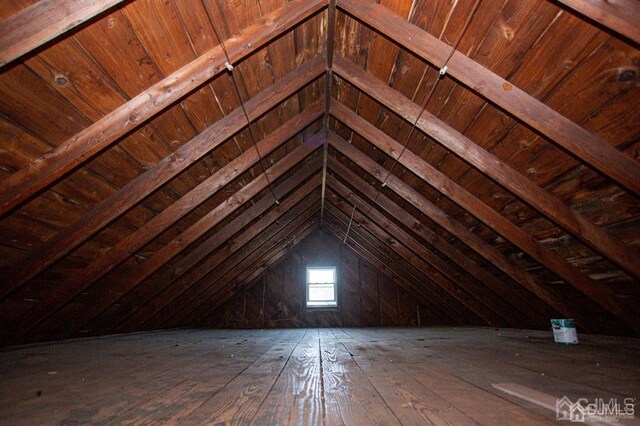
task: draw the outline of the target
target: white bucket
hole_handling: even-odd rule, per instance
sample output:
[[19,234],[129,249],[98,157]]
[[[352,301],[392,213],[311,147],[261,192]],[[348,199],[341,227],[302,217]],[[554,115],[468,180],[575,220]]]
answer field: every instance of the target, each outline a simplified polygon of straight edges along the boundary
[[551,322],[553,335],[555,343],[568,344],[578,344],[578,340],[577,333],[575,326],[575,321],[572,319],[552,319]]

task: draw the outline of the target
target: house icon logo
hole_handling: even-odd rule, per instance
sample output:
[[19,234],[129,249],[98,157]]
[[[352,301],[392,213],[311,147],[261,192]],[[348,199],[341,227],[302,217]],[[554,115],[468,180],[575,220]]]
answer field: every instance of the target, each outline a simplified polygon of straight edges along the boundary
[[580,404],[580,400],[574,402],[570,400],[566,395],[561,398],[556,400],[556,420],[560,421],[583,422],[585,421],[585,408]]

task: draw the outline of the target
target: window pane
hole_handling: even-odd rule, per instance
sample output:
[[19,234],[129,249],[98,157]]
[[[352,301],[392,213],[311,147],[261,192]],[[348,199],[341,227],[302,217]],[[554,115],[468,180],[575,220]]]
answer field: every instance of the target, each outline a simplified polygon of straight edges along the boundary
[[335,283],[335,268],[329,268],[323,269],[316,268],[312,269],[308,269],[308,283]]
[[332,284],[323,284],[319,285],[315,284],[309,284],[309,290],[308,301],[330,301],[335,300],[335,286]]
[[307,307],[337,307],[336,267],[307,267]]

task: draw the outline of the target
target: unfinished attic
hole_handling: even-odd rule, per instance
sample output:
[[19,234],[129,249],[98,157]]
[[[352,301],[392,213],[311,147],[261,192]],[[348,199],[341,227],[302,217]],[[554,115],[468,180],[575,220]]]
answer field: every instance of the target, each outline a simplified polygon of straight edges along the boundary
[[2,0],[0,10],[0,423],[6,424],[477,424],[550,424],[558,420],[593,421],[577,402],[607,401],[605,421],[635,424],[640,396],[640,5],[637,0],[322,0]]

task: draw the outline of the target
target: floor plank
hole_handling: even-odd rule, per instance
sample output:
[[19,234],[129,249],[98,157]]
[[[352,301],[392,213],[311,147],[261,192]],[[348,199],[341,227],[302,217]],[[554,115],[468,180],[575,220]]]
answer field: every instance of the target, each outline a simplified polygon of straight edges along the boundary
[[253,424],[272,425],[292,424],[299,425],[315,425],[322,424],[324,414],[323,409],[322,381],[320,371],[320,355],[319,348],[320,338],[318,330],[310,330],[293,352],[280,376],[265,399],[253,420]]
[[[398,368],[393,362],[384,357],[378,356],[353,356],[354,360],[372,382],[376,389],[380,393],[402,424],[454,425],[463,424],[475,424],[474,420],[422,384],[411,375]],[[344,342],[348,347],[348,343]]]
[[320,333],[326,416],[326,423],[330,425],[352,425],[357,424],[380,425],[391,425],[400,423],[399,419],[395,416],[384,400],[352,358],[344,346],[337,342],[334,335],[330,330],[322,329]]
[[246,369],[243,373],[227,384],[218,392],[204,401],[200,402],[194,410],[184,416],[174,419],[179,424],[228,424],[233,425],[248,424],[255,415],[261,404],[279,376],[294,350],[308,331],[304,330],[297,330],[288,340],[276,344]]
[[[111,336],[9,348],[0,351],[0,424],[198,424],[202,423],[339,425],[366,424],[555,424],[555,412],[495,388],[494,384],[505,383],[553,398],[565,395],[571,398],[638,398],[640,394],[640,340],[583,335],[579,346],[554,345],[549,333],[527,330],[443,327],[439,328],[296,329],[282,330],[178,330]],[[622,420],[621,424],[638,424],[640,419]]]

